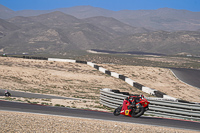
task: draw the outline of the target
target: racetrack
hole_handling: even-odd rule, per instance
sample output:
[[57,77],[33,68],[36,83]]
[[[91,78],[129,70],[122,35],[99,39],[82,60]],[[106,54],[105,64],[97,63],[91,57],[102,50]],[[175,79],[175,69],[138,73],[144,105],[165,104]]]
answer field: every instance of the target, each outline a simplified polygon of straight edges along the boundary
[[200,75],[200,70],[191,69],[179,68],[170,68],[171,71],[172,69],[172,71],[178,79],[188,84],[198,88],[200,89],[200,77],[199,79]]
[[[12,97],[19,97],[30,98],[34,98],[49,99],[64,99],[73,100],[77,100],[79,99],[71,98],[63,97],[59,96],[47,95],[41,94],[29,93],[17,91],[9,90],[10,94],[11,92]],[[5,92],[5,89],[0,89],[0,96],[4,96]]]
[[144,124],[161,126],[168,127],[180,128],[184,129],[195,130],[200,131],[200,123],[198,122],[187,121],[179,120],[167,119],[163,118],[145,117],[145,116],[138,118],[133,118],[120,115],[121,116],[114,116],[112,113],[95,111],[86,110],[67,108],[58,107],[46,106],[32,104],[20,103],[16,102],[0,101],[0,110],[11,111],[27,112],[34,113],[38,113],[54,115],[68,116],[75,117],[86,118],[97,119],[113,121],[118,121],[131,123]]

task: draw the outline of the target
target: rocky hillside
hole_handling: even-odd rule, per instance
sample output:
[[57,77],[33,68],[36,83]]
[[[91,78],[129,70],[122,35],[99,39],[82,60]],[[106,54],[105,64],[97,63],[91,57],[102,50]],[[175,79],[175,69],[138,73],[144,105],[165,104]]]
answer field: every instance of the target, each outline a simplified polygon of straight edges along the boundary
[[[72,53],[75,55],[83,53],[90,49],[112,50],[117,51],[136,51],[153,53],[172,54],[186,53],[195,55],[199,55],[200,47],[200,34],[197,22],[200,17],[198,17],[199,13],[196,13],[187,11],[168,9],[162,9],[150,11],[120,11],[116,12],[88,6],[63,9],[57,9],[60,11],[29,11],[25,12],[21,11],[13,11],[1,5],[0,10],[1,12],[0,17],[5,18],[2,14],[4,11],[9,19],[0,19],[0,53],[21,53],[25,52],[32,53],[38,53],[68,55]],[[155,31],[154,26],[158,27],[165,27],[166,30],[170,30],[169,27],[172,29],[177,30],[174,26],[180,29],[188,28],[196,31],[165,31],[161,30]],[[185,25],[181,22],[190,23],[190,26]],[[131,23],[136,23],[135,27]],[[187,16],[183,15],[187,13]],[[154,30],[148,30],[153,28]],[[174,20],[177,15],[178,17]],[[101,16],[94,16],[99,15]]]
[[67,8],[63,8],[50,10],[28,10],[14,11],[2,5],[0,5],[0,18],[5,19],[11,18],[15,16],[26,16],[24,17],[33,16],[37,16],[39,15],[48,13],[58,11],[74,16],[80,19],[99,16],[110,17],[114,18],[122,22],[132,26],[135,27],[143,27],[148,29],[161,30],[171,31],[184,30],[197,31],[195,30],[200,29],[199,20],[200,22],[200,12],[193,12],[186,10],[179,10],[168,8],[163,8],[155,10],[127,10],[113,11],[101,8],[89,6],[79,6]]
[[[107,45],[111,44],[114,39],[118,37],[135,33],[148,32],[149,30],[142,28],[136,28],[125,24],[113,18],[101,17],[90,18],[82,20],[66,14],[57,11],[55,12],[49,13],[37,16],[31,17],[22,17],[20,16],[12,18],[6,21],[8,24],[12,24],[13,27],[21,27],[15,30],[10,30],[9,34],[1,38],[0,42],[0,46],[4,49],[4,52],[39,52],[60,53],[64,53],[68,51],[75,50],[79,51],[80,50],[85,50],[95,48],[99,49],[103,48]],[[100,25],[96,24],[95,25],[96,21],[105,21]],[[1,26],[4,23],[0,23]]]
[[143,51],[156,53],[171,54],[175,54],[182,53],[182,52],[190,54],[190,53],[195,54],[200,54],[199,52],[200,48],[200,32],[194,31],[185,31],[173,32],[159,31],[155,31],[155,32],[139,34],[135,34],[124,37],[117,38],[117,39],[112,42],[115,47],[115,49],[129,51]]

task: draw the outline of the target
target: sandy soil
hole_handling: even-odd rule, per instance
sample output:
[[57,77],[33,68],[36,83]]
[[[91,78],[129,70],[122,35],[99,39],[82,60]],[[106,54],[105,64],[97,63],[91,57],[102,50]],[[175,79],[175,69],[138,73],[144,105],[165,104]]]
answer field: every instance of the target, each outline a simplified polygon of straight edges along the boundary
[[13,133],[13,132],[18,133],[25,132],[29,133],[30,132],[40,133],[53,132],[57,132],[76,133],[80,132],[87,133],[91,133],[95,132],[100,133],[115,133],[113,132],[122,133],[135,133],[133,132],[142,133],[146,132],[151,133],[198,133],[198,131],[195,131],[179,129],[163,127],[145,125],[135,124],[126,123],[122,123],[111,121],[94,120],[90,119],[77,118],[69,117],[55,116],[36,114],[24,113],[10,112],[0,111],[0,132]]

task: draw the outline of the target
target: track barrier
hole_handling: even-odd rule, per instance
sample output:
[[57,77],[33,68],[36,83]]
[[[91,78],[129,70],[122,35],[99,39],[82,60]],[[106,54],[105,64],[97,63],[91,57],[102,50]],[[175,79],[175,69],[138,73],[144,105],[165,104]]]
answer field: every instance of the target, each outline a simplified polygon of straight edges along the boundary
[[[164,98],[155,98],[147,97],[149,98],[144,97],[150,102],[149,106],[149,110],[144,114],[154,116],[169,118],[182,119],[191,120],[200,121],[200,104],[196,103],[184,103],[177,100],[170,99]],[[126,95],[118,90],[113,90],[106,88],[100,90],[100,103],[103,104],[103,105],[114,109],[121,105],[122,105],[123,101],[129,95]]]

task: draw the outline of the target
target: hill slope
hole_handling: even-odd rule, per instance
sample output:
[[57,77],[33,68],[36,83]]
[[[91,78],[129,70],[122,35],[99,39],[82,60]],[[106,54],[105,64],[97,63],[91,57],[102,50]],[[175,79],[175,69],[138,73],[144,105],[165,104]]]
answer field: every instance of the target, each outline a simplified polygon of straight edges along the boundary
[[157,31],[155,32],[147,33],[130,35],[128,36],[117,38],[117,39],[113,41],[113,45],[115,45],[115,50],[117,49],[120,51],[142,51],[155,53],[172,54],[177,54],[183,52],[195,54],[200,54],[199,52],[200,48],[200,32],[190,31],[171,32],[161,31]]
[[10,9],[2,5],[0,5],[0,18],[7,19],[7,18],[11,18],[15,16],[26,16],[24,17],[32,16],[36,16],[56,11],[59,11],[76,17],[81,19],[86,18],[99,16],[112,17],[122,22],[132,26],[135,27],[143,27],[147,29],[162,30],[170,31],[185,30],[195,31],[200,28],[200,23],[199,25],[200,17],[200,12],[193,12],[185,10],[177,10],[169,8],[163,8],[155,10],[128,10],[114,11],[108,10],[101,8],[89,6],[78,6],[74,7],[57,9],[51,10],[29,10],[13,11]]
[[133,27],[129,25],[123,23],[113,18],[100,16],[83,19],[79,19],[73,16],[57,11],[37,16],[27,17],[18,16],[7,20],[0,19],[0,47],[2,52],[14,53],[17,52],[42,53],[65,55],[72,53],[75,55],[85,52],[89,49],[113,50],[116,51],[137,51],[154,53],[175,54],[185,52],[189,54],[199,55],[200,47],[200,43],[199,39],[200,33],[199,31],[180,31],[176,32],[158,31],[151,32],[153,31],[143,28]]

